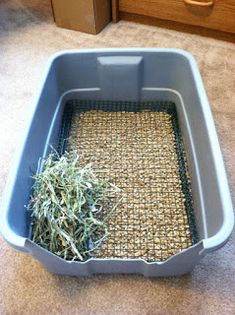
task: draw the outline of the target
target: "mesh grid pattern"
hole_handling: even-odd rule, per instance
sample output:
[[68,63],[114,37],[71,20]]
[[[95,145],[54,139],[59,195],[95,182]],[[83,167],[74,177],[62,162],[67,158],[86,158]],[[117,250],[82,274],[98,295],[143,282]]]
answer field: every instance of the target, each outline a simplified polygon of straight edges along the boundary
[[192,245],[197,241],[197,235],[194,220],[190,185],[183,145],[178,126],[175,105],[169,102],[120,102],[82,101],[74,100],[67,103],[65,108],[59,144],[59,152],[77,150],[81,158],[81,164],[91,163],[94,170],[99,177],[110,181],[122,190],[116,194],[114,203],[121,201],[114,212],[108,219],[109,235],[94,254],[98,258],[142,258],[148,261],[163,261],[171,256]]

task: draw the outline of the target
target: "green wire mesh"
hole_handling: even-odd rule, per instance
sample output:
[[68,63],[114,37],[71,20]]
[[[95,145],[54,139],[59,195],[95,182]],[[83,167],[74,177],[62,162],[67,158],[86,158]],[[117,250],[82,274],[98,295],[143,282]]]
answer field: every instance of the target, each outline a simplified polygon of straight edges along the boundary
[[184,147],[178,124],[175,104],[171,102],[128,102],[72,100],[66,103],[61,128],[58,147],[58,152],[62,155],[65,151],[72,152],[75,148],[80,155],[82,164],[92,163],[93,169],[100,178],[107,179],[121,189],[116,194],[115,203],[121,200],[108,222],[109,228],[109,236],[91,256],[98,258],[119,258],[128,259],[141,258],[147,261],[162,261],[196,243],[198,238],[195,223],[192,197]]

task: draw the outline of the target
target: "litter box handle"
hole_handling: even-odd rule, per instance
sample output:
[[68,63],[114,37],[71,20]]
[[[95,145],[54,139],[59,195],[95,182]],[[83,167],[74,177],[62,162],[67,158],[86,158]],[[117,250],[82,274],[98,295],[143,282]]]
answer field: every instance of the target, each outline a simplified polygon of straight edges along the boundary
[[184,3],[188,5],[191,5],[203,7],[209,7],[214,5],[214,1],[213,0],[205,2],[203,2],[195,0],[184,0]]

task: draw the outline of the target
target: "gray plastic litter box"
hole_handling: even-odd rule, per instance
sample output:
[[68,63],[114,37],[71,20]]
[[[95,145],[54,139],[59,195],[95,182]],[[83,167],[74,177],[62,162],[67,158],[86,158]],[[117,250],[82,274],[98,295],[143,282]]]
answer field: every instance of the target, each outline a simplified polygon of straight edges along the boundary
[[[222,157],[211,112],[198,68],[194,59],[190,54],[184,51],[175,49],[97,49],[93,50],[65,51],[53,56],[49,62],[33,110],[32,116],[28,124],[28,129],[18,153],[15,165],[12,169],[3,200],[0,216],[0,224],[1,232],[7,242],[15,248],[27,252],[40,261],[50,272],[67,275],[83,276],[100,273],[134,273],[149,276],[164,276],[177,275],[192,271],[194,267],[207,253],[217,249],[224,245],[232,232],[234,221],[232,204]],[[188,172],[191,180],[190,189],[192,200],[194,224],[198,235],[189,245],[161,261],[149,261],[143,258],[115,257],[93,257],[83,262],[77,261],[67,261],[49,252],[30,240],[30,215],[25,207],[28,203],[32,190],[33,180],[31,176],[37,172],[39,158],[47,156],[51,149],[50,145],[57,147],[67,105],[71,107],[71,100],[79,110],[79,106],[92,109],[91,104],[116,104],[120,102],[126,106],[118,109],[121,113],[128,112],[132,113],[131,105],[151,104],[147,107],[139,108],[137,112],[152,113],[154,104],[171,104],[175,105],[178,124],[186,155],[188,171],[184,172],[184,176]],[[139,116],[134,116],[138,125]],[[145,230],[146,238],[149,230]],[[156,201],[156,210],[158,206]]]

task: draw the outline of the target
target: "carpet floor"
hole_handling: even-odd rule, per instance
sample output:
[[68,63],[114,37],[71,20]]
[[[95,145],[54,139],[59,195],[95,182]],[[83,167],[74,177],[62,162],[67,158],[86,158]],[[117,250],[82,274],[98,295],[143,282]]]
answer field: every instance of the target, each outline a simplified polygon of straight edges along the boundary
[[[1,119],[0,130],[0,193],[2,193],[18,141],[30,115],[33,98],[48,58],[52,54],[62,49],[108,47],[172,47],[186,49],[194,55],[198,63],[204,81],[216,124],[225,161],[232,193],[234,198],[235,184],[235,134],[234,130],[235,112],[235,44],[160,28],[121,21],[117,24],[110,24],[103,32],[96,36],[58,28],[54,25],[49,0],[1,0],[0,7],[0,114]],[[36,261],[28,255],[13,250],[0,237],[0,314],[147,314],[228,314],[235,314],[235,233],[222,249],[207,255],[192,273],[179,277],[148,279],[140,276],[124,275],[95,276],[87,278],[74,278],[51,275]]]

